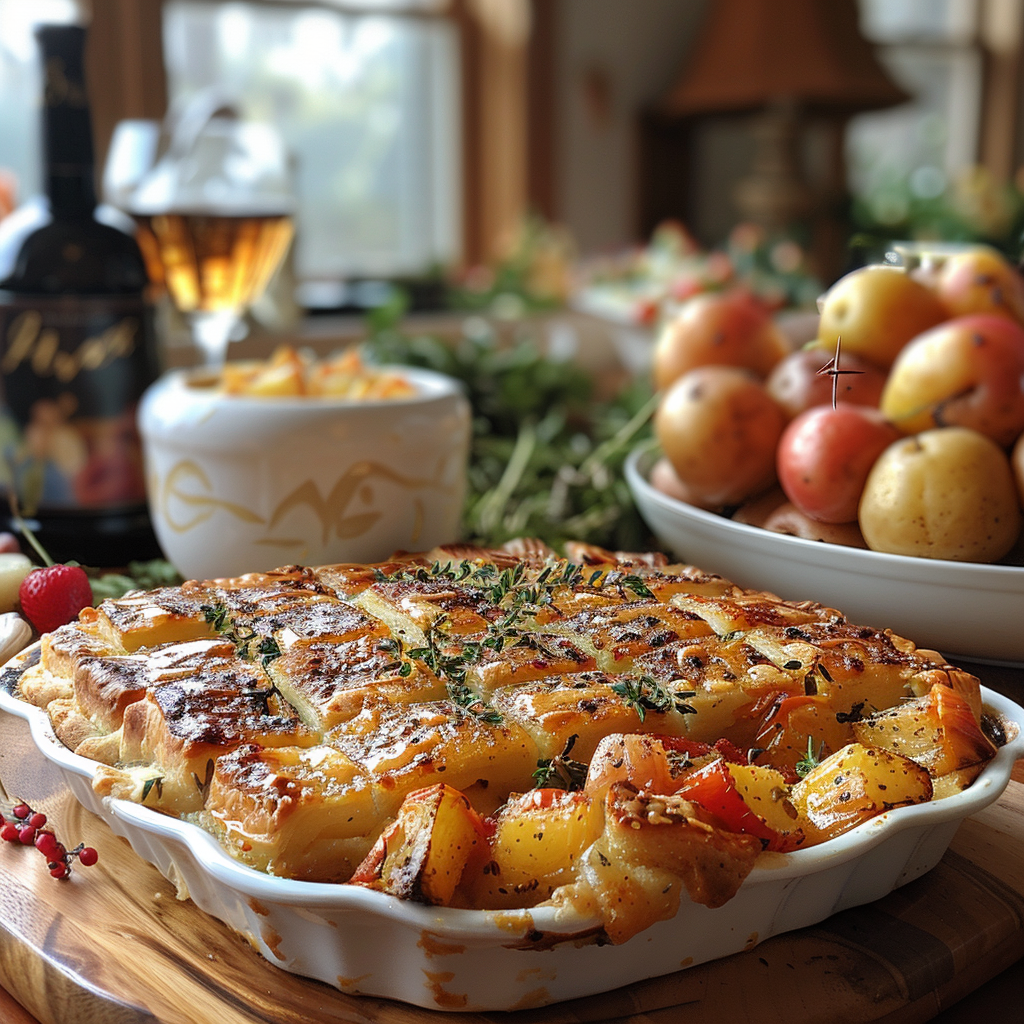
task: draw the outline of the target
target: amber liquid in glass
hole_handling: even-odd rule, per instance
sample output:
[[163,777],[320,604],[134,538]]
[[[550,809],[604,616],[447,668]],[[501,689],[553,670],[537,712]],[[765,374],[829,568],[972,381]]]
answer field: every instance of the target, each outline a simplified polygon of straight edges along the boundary
[[293,234],[293,221],[286,215],[226,215],[202,213],[168,212],[138,218],[140,226],[139,241],[152,277],[164,284],[177,308],[184,313],[212,313],[244,310],[262,294],[285,254]]

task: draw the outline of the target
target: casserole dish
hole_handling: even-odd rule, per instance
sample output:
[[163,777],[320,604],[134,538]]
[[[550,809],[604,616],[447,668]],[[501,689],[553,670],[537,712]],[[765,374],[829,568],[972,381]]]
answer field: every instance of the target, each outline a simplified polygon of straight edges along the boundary
[[481,911],[425,906],[356,886],[296,881],[268,876],[231,859],[211,835],[190,823],[120,799],[97,796],[91,782],[99,765],[68,750],[56,737],[47,714],[13,695],[21,672],[38,660],[38,645],[13,658],[0,674],[0,709],[24,720],[37,747],[57,768],[79,802],[102,818],[199,907],[247,938],[270,963],[352,993],[388,997],[424,1007],[447,1010],[506,1010],[528,1008],[601,992],[746,949],[775,934],[810,925],[844,909],[870,902],[929,871],[940,859],[962,820],[996,800],[1008,783],[1014,761],[1024,754],[1023,709],[990,690],[981,691],[987,711],[1000,719],[1008,739],[969,788],[945,799],[885,812],[840,837],[811,848],[785,854],[763,853],[733,899],[715,910],[684,900],[676,916],[654,924],[622,945],[599,945],[593,938],[594,922],[568,908],[544,907],[507,911]]

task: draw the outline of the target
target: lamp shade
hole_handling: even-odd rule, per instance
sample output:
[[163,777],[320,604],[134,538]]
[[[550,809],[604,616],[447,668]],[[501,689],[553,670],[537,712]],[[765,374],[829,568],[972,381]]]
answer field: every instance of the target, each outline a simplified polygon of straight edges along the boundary
[[685,69],[661,104],[662,113],[673,116],[758,110],[776,103],[794,103],[807,112],[845,114],[893,106],[912,98],[888,77],[859,28],[856,0],[711,0],[708,14]]

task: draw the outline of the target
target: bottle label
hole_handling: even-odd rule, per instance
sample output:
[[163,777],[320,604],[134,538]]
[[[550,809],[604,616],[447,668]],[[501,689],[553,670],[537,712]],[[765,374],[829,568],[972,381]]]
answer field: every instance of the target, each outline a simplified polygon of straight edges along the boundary
[[157,377],[152,342],[152,312],[140,298],[129,296],[20,296],[0,293],[0,490],[15,490],[22,514],[136,509],[146,502],[141,442],[136,427],[136,407],[144,389]]

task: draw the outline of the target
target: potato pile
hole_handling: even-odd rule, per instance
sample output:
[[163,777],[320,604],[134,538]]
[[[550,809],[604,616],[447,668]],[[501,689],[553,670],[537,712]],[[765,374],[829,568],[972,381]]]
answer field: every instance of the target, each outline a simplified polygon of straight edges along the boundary
[[653,485],[679,499],[775,531],[898,554],[963,561],[1020,563],[1024,544],[1024,278],[996,250],[980,246],[930,258],[911,271],[885,265],[862,268],[843,277],[821,298],[817,339],[792,352],[764,307],[744,291],[700,296],[663,328],[654,351],[654,381],[663,394],[654,425],[665,456],[652,470]]

